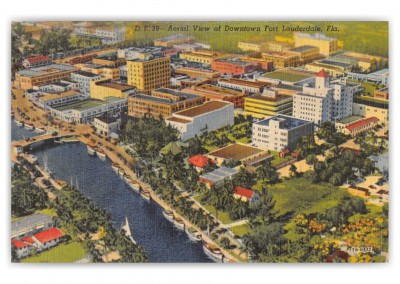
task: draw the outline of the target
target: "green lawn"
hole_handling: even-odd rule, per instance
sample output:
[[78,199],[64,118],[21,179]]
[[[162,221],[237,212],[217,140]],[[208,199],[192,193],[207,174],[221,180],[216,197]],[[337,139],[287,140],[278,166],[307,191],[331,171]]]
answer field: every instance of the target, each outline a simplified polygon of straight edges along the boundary
[[76,242],[72,242],[68,244],[62,244],[47,251],[37,254],[39,255],[29,257],[22,260],[21,262],[26,263],[71,263],[83,258],[86,254],[86,253],[81,243]]
[[364,94],[365,94],[369,93],[371,97],[372,95],[373,97],[373,94],[376,89],[376,87],[374,83],[368,82],[358,82],[357,80],[351,79],[347,79],[351,82],[360,83],[364,88]]
[[263,77],[274,79],[277,79],[283,81],[296,82],[312,77],[311,75],[306,75],[296,74],[291,72],[283,71],[285,70],[281,70],[277,71],[269,73],[263,75]]
[[[194,199],[203,205],[210,213],[216,217],[216,212],[215,208],[211,205],[202,203],[201,201],[204,195],[200,194],[192,198]],[[228,212],[222,211],[218,211],[218,219],[224,224],[228,224],[234,222],[229,216]]]
[[230,229],[233,233],[234,234],[240,237],[241,237],[250,231],[249,230],[249,229],[247,225],[245,224],[241,225],[240,225],[232,227]]
[[340,189],[331,185],[326,183],[312,184],[311,181],[303,177],[283,181],[281,184],[273,186],[271,190],[276,201],[275,208],[279,215],[294,211],[297,213],[304,213],[308,214],[314,212],[324,213],[326,209],[336,206],[341,198],[348,194],[346,190]]
[[279,157],[279,152],[275,151],[271,151],[271,153],[274,157],[275,158],[271,161],[271,165],[274,166],[276,166],[282,163],[291,159],[293,158],[290,156],[283,158]]

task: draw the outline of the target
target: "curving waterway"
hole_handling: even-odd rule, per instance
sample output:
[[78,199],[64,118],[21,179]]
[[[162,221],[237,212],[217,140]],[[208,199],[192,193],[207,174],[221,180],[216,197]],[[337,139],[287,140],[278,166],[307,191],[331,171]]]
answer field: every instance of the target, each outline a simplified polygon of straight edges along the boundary
[[[201,242],[195,243],[191,242],[185,233],[177,229],[163,217],[161,207],[153,201],[149,202],[144,200],[140,195],[132,190],[111,168],[111,160],[102,161],[98,158],[89,156],[85,145],[81,143],[70,143],[57,146],[48,143],[34,148],[31,152],[38,157],[39,164],[43,167],[46,160],[47,166],[55,175],[56,179],[61,179],[76,186],[84,195],[92,200],[96,206],[103,208],[111,213],[113,225],[117,228],[121,227],[127,215],[129,221],[133,237],[138,243],[144,247],[150,262],[213,262],[203,253]],[[12,129],[12,140],[21,139],[35,135],[30,131],[17,127],[13,122]]]

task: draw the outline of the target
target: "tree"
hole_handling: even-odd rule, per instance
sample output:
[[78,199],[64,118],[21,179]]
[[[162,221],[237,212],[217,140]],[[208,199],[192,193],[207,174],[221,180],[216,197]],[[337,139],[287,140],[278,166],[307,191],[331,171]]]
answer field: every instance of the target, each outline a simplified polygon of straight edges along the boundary
[[306,159],[306,163],[309,165],[314,165],[314,164],[317,160],[316,155],[314,154],[311,154],[307,155]]
[[292,164],[289,169],[290,175],[292,177],[297,177],[298,173],[297,172],[297,167],[293,164]]
[[263,224],[268,223],[271,221],[275,214],[272,212],[274,208],[276,202],[273,197],[272,193],[264,186],[263,185],[260,195],[259,201],[254,204],[253,209],[254,212],[257,217],[261,218]]
[[257,178],[260,180],[268,182],[272,184],[276,183],[279,179],[279,175],[276,170],[275,167],[272,166],[270,161],[269,160],[264,163],[264,164],[257,168],[256,172],[257,174]]

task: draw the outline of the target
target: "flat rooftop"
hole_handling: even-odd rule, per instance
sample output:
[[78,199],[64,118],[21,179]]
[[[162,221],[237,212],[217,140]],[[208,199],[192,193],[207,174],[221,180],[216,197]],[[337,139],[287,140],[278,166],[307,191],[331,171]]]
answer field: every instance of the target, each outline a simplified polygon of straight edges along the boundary
[[336,123],[340,123],[347,124],[363,119],[365,119],[363,117],[359,116],[350,116],[346,117],[336,122]]
[[218,82],[220,82],[234,84],[246,86],[255,87],[257,88],[262,87],[269,85],[268,83],[255,81],[251,81],[239,79],[232,78],[230,79],[219,79]]
[[211,172],[200,176],[200,178],[201,178],[212,181],[213,182],[218,182],[223,180],[228,177],[232,176],[238,173],[239,172],[235,169],[223,167],[221,167]]
[[156,89],[155,92],[163,93],[172,95],[181,97],[182,99],[186,99],[188,100],[198,98],[202,96],[196,95],[182,91],[177,90],[173,89],[165,88],[158,88],[160,89]]
[[307,79],[315,76],[315,72],[306,71],[302,70],[286,69],[283,69],[264,74],[262,77],[273,79],[276,79],[281,81],[285,81],[293,83]]
[[327,40],[329,41],[336,40],[336,38],[330,37],[328,37],[324,34],[320,33],[310,34],[297,32],[295,35],[297,37],[313,39],[320,40]]
[[281,101],[293,99],[293,96],[287,95],[277,94],[276,96],[260,94],[256,94],[245,98],[245,101],[247,98],[251,99],[260,100],[268,102],[279,102]]
[[223,62],[230,63],[230,64],[243,66],[254,65],[254,63],[247,62],[245,61],[241,61],[240,59],[236,58],[222,58],[220,59],[216,59],[215,62]]
[[70,90],[72,91],[68,91],[57,94],[51,94],[45,95],[40,98],[40,100],[44,101],[48,101],[56,99],[60,99],[66,97],[72,96],[79,95],[79,92],[74,90]]
[[[194,87],[194,89],[193,91],[202,93],[200,92],[209,93],[215,95],[219,95],[222,97],[224,97],[228,95],[233,96],[242,96],[244,95],[242,92],[234,90],[228,88],[220,87],[214,85],[208,84],[204,84],[199,86]],[[185,91],[186,89],[189,93],[191,89],[190,87],[185,89]]]
[[71,110],[75,110],[82,111],[101,106],[105,104],[114,102],[119,101],[126,101],[126,99],[124,99],[113,97],[108,97],[103,101],[101,100],[89,99],[79,102],[67,104],[63,106],[57,107],[54,108],[60,111]]
[[126,91],[131,90],[136,88],[130,85],[120,83],[109,81],[100,81],[95,83],[98,87],[99,86],[105,87],[122,91]]
[[241,160],[252,156],[266,151],[252,146],[247,145],[237,144],[233,144],[228,146],[227,146],[211,152],[206,155],[208,155],[220,158],[227,159],[232,159]]
[[34,214],[17,220],[11,223],[11,233],[13,234],[17,231],[28,227],[32,227],[39,223],[43,222],[47,222],[51,220],[52,220],[52,216],[39,213],[38,214]]
[[82,75],[80,76],[89,77],[100,77],[100,75],[92,73],[87,71],[83,71],[79,70],[80,71],[73,72],[73,74]]
[[254,125],[269,126],[270,121],[279,121],[283,122],[283,127],[279,128],[282,129],[289,130],[297,127],[312,123],[308,121],[295,118],[290,116],[280,115],[276,115],[276,116],[262,120],[253,124],[256,124]]
[[318,48],[314,46],[304,45],[305,46],[301,46],[289,49],[289,51],[299,52],[303,52],[309,50],[310,50]]
[[76,70],[77,69],[73,66],[65,64],[50,64],[48,65],[35,68],[27,69],[19,71],[18,73],[23,76],[30,77],[39,76],[53,73]]
[[190,123],[192,121],[184,119],[172,116],[172,117],[167,118],[166,120],[168,121],[175,122],[179,123],[184,124]]
[[350,63],[349,63],[337,61],[325,59],[323,60],[317,61],[323,64],[331,65],[340,67],[344,68],[349,66],[350,65],[352,64]]
[[221,72],[218,72],[210,70],[204,69],[200,69],[189,67],[185,67],[177,69],[176,68],[175,73],[177,73],[182,72],[180,73],[187,72],[193,72],[206,73],[213,74],[211,73],[218,74]]
[[206,113],[217,110],[232,104],[227,102],[219,101],[209,101],[201,105],[181,111],[175,113],[175,114],[188,117],[194,117],[205,114]]

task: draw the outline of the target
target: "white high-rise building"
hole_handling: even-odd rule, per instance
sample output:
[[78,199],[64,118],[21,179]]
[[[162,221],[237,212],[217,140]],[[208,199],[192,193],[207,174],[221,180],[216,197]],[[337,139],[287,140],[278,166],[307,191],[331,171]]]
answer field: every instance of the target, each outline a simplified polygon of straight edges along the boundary
[[314,85],[304,84],[302,93],[294,95],[293,102],[293,116],[297,118],[312,121],[317,124],[329,121],[336,121],[348,116],[352,115],[352,108],[353,96],[356,89],[356,86],[347,85],[345,80],[338,80],[329,82],[329,78],[327,74],[324,70],[322,70],[316,74],[315,83]]

